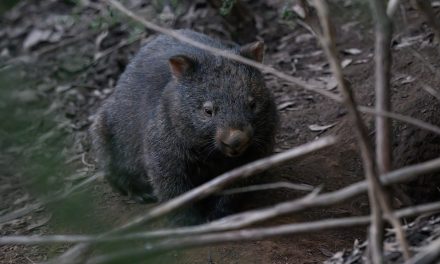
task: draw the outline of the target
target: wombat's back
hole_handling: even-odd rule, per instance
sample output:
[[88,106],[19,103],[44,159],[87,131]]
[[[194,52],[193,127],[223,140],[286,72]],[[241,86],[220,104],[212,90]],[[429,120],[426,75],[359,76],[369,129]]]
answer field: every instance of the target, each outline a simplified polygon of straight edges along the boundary
[[[200,62],[209,61],[214,55],[185,43],[167,35],[160,35],[142,47],[133,60],[127,67],[123,75],[121,76],[115,91],[114,98],[120,100],[127,100],[132,103],[141,103],[140,96],[149,102],[151,106],[157,105],[163,90],[172,77],[169,70],[169,58],[178,55],[185,55],[195,58]],[[177,32],[185,36],[212,47],[223,49],[237,50],[238,46],[228,45],[202,34],[189,30],[178,30]]]

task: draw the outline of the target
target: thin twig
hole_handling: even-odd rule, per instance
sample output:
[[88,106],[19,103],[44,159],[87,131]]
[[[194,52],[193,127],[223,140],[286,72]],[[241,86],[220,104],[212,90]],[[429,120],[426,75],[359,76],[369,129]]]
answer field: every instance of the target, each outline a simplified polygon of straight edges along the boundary
[[[136,240],[146,240],[162,238],[175,238],[179,236],[191,237],[198,236],[202,234],[212,233],[213,231],[203,233],[193,232],[194,233],[189,232],[183,233],[178,231],[184,228],[177,228],[173,229],[169,229],[145,232],[137,232],[114,236],[104,237],[99,238],[97,235],[51,235],[41,236],[37,235],[27,236],[6,236],[0,237],[0,245],[9,244],[33,245],[40,244],[65,243],[69,243],[90,242],[99,243],[120,242]],[[440,201],[416,206],[406,207],[395,212],[396,217],[400,218],[435,212],[440,210]],[[313,222],[295,224],[289,225],[292,226],[310,228],[306,231],[317,231],[322,229],[320,228],[330,229],[334,223],[332,218]],[[342,223],[347,222],[356,225],[368,224],[370,221],[370,216],[365,216],[361,217],[349,217],[336,219],[338,223]],[[162,235],[166,232],[168,232],[167,236]]]
[[438,99],[439,101],[440,99],[440,91],[437,90],[428,85],[422,85],[422,88],[427,92]]
[[[392,32],[392,27],[391,22],[385,10],[386,4],[384,1],[370,0],[370,4],[375,23],[375,53],[374,57],[375,63],[375,86],[376,100],[375,107],[376,111],[390,111],[391,106],[390,93],[390,79],[391,57],[390,47]],[[392,152],[391,151],[391,129],[388,118],[383,116],[375,116],[376,132],[376,161],[378,168],[378,173],[383,174],[387,172],[391,169]],[[377,226],[370,226],[371,256],[374,263],[383,263],[382,251],[383,243],[383,220],[376,222]],[[389,204],[389,196],[383,197]],[[402,247],[407,244],[401,243]],[[403,252],[407,252],[406,247]],[[406,259],[407,254],[404,254]],[[398,231],[402,230],[397,228]]]
[[[392,58],[391,51],[392,29],[392,23],[386,12],[386,2],[379,0],[370,0],[370,4],[375,23],[375,35],[376,39],[375,44],[375,79],[376,101],[376,109],[378,112],[391,110],[391,95],[390,82]],[[376,160],[378,168],[378,173],[382,175],[390,171],[392,166],[391,131],[391,125],[390,120],[386,117],[380,116],[376,116]],[[396,238],[399,242],[405,259],[409,259],[411,257],[408,243],[399,219],[392,214],[392,207],[390,201],[389,195],[385,192],[383,188],[376,188],[378,191],[378,196],[381,207],[388,219],[395,229],[396,234]],[[376,237],[377,243],[380,239],[380,245],[382,248],[383,230],[383,226]],[[377,261],[383,261],[381,257]]]
[[[329,219],[305,223],[281,225],[274,227],[245,229],[236,231],[232,231],[220,233],[213,233],[201,235],[170,239],[154,243],[148,244],[142,249],[126,250],[107,255],[94,257],[85,263],[90,264],[96,264],[107,263],[111,261],[117,262],[125,260],[129,257],[133,262],[133,258],[140,259],[169,250],[197,247],[202,247],[208,245],[212,245],[229,242],[262,240],[268,238],[279,236],[296,234],[314,232],[328,229],[341,228],[347,228],[360,225],[365,225],[370,223],[371,216],[362,216],[360,217],[351,217],[335,219]],[[393,217],[407,217],[422,213],[431,212],[440,210],[440,202],[403,209],[395,212]],[[426,264],[431,262],[422,262]]]
[[92,66],[97,64],[99,61],[100,60],[126,46],[128,46],[140,40],[146,36],[146,35],[147,34],[144,33],[140,34],[135,37],[129,39],[125,39],[121,41],[117,44],[109,48],[98,53],[97,54],[92,62],[87,66]]
[[310,191],[314,190],[314,187],[310,185],[304,184],[297,184],[289,182],[276,182],[274,183],[270,183],[264,184],[254,185],[238,188],[224,190],[223,192],[219,193],[219,195],[228,195],[240,193],[259,191],[267,190],[272,189],[281,189],[281,188],[294,190],[299,191]]
[[[370,0],[371,7],[376,26],[375,27],[376,34],[375,49],[375,72],[376,112],[391,111],[390,74],[392,60],[391,49],[392,25],[391,21],[387,15],[385,10],[386,6],[386,2],[379,0]],[[391,126],[388,118],[383,116],[376,116],[376,159],[379,174],[383,174],[390,171],[392,158],[391,143]]]
[[432,132],[440,135],[440,127],[431,124],[415,118],[408,116],[396,113],[388,112],[379,112],[373,108],[366,107],[362,106],[358,106],[358,110],[366,114],[375,115],[384,116],[397,120],[401,121],[405,123],[410,124],[415,126]]
[[352,92],[343,76],[342,71],[341,63],[338,57],[338,53],[335,45],[334,32],[330,21],[328,9],[324,1],[316,0],[314,2],[322,28],[322,35],[319,39],[330,63],[333,74],[338,82],[338,86],[344,98],[344,102],[348,110],[355,129],[361,152],[362,159],[367,181],[369,182],[368,194],[371,212],[370,238],[371,244],[373,263],[382,263],[382,231],[383,223],[381,215],[381,208],[379,200],[376,196],[383,196],[383,192],[376,172],[372,147],[368,139],[367,129],[359,114]]

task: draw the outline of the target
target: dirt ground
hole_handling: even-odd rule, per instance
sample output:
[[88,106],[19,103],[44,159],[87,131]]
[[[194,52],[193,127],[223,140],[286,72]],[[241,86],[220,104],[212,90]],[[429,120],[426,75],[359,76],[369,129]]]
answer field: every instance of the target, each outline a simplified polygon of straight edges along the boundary
[[[5,216],[18,209],[34,207],[38,197],[66,189],[94,174],[94,167],[88,154],[87,129],[94,111],[111,92],[120,73],[141,44],[148,40],[153,34],[115,12],[110,18],[104,4],[93,1],[58,1],[46,0],[29,3],[25,1],[3,14],[0,20],[0,73],[18,73],[20,80],[31,80],[18,86],[17,109],[30,105],[35,108],[35,101],[45,101],[44,110],[31,112],[33,121],[43,123],[43,118],[50,117],[54,127],[63,133],[62,147],[57,152],[66,168],[58,168],[53,189],[33,188],[32,171],[25,175],[17,150],[19,142],[11,143],[1,139],[0,166],[0,221],[0,235],[67,233],[71,234],[98,233],[120,225],[152,206],[136,204],[112,190],[103,179],[92,183],[74,197],[40,206],[17,218],[5,220]],[[276,152],[282,151],[326,135],[335,134],[343,139],[338,145],[271,170],[267,181],[288,181],[323,187],[323,192],[335,190],[363,179],[362,167],[353,131],[344,107],[320,95],[306,91],[271,76],[266,75],[267,86],[273,91],[279,109],[281,120],[276,139]],[[190,28],[229,40],[241,42],[263,39],[267,46],[265,63],[307,81],[321,83],[323,88],[336,92],[325,57],[313,36],[300,25],[281,19],[285,1],[244,1],[255,15],[257,35],[249,36],[248,31],[232,24],[204,1],[189,1],[172,8],[170,12],[176,16],[171,25],[176,28]],[[431,70],[439,67],[439,53],[433,42],[433,35],[417,12],[408,5],[403,9],[407,22],[406,26],[402,14],[396,17],[393,51],[392,87],[394,111],[440,125],[439,100],[424,90],[423,83],[437,88],[438,78]],[[351,248],[355,240],[365,240],[365,226],[283,237],[261,241],[231,244],[166,253],[146,263],[319,263],[343,248]],[[336,25],[340,55],[346,65],[344,71],[360,104],[371,107],[374,103],[374,90],[373,31],[367,7],[356,1],[335,1],[332,8]],[[399,122],[394,122],[395,168],[436,157],[440,154],[440,139],[432,134]],[[263,223],[269,225],[368,214],[367,198],[363,196],[332,207],[311,209],[299,214],[285,216]],[[33,263],[45,260],[64,251],[70,245],[40,246],[0,245],[0,263]],[[281,189],[253,193],[241,202],[243,209],[260,207],[300,197],[305,193]],[[404,188],[414,201],[431,201],[439,198],[438,183],[429,176]],[[160,24],[170,26],[170,22],[163,19],[165,12],[159,1],[133,1],[124,1],[148,19]],[[373,122],[370,116],[365,116],[373,138],[374,134]],[[23,116],[26,111],[13,111]],[[32,147],[38,140],[26,146]]]

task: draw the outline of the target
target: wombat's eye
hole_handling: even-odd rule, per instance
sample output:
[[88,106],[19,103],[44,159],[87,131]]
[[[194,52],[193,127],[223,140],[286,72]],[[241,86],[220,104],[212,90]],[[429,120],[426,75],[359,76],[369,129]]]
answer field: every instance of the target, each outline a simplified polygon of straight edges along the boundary
[[203,105],[203,111],[206,116],[211,117],[214,115],[214,111],[212,102],[205,102]]

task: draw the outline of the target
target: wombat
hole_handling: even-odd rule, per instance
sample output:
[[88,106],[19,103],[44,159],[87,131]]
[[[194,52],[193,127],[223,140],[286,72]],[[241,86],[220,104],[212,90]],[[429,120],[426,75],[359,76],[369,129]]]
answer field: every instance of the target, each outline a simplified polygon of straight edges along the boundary
[[[99,154],[98,159],[106,171],[106,176],[111,185],[123,193],[141,201],[149,201],[154,200],[165,201],[181,194],[231,169],[270,154],[273,148],[275,130],[278,118],[272,94],[265,86],[262,74],[257,69],[210,53],[165,35],[159,35],[143,47],[129,64],[117,83],[116,89],[99,110],[91,129],[92,142]],[[180,34],[207,45],[232,52],[260,62],[263,58],[264,46],[262,42],[257,42],[240,47],[235,44],[227,44],[191,30],[177,30]],[[205,220],[222,216],[228,212],[228,198],[216,196],[210,199],[207,206],[193,206],[189,211],[191,216],[197,215]]]

